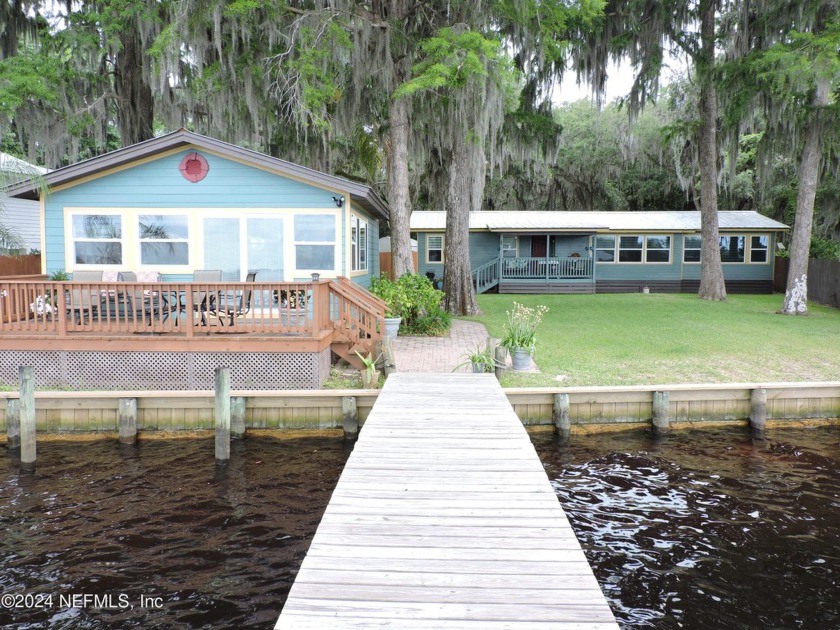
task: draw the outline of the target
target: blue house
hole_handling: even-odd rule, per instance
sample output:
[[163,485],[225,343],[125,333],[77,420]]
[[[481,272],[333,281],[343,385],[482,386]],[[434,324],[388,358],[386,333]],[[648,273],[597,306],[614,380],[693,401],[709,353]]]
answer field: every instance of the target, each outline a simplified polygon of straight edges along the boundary
[[[42,273],[69,272],[71,281],[8,281],[0,287],[0,382],[13,382],[18,365],[34,365],[39,387],[135,386],[159,389],[212,387],[215,367],[231,368],[234,388],[266,389],[319,387],[329,375],[333,355],[361,367],[358,353],[371,353],[384,325],[384,304],[364,290],[379,273],[379,224],[389,218],[388,208],[370,187],[181,129],[11,186],[8,196],[37,202],[41,228]],[[198,270],[222,270],[221,278],[194,274]]]
[[[482,211],[471,213],[469,248],[474,280],[478,293],[494,289],[501,293],[586,293],[637,292],[646,287],[655,292],[697,292],[700,279],[700,213],[690,211],[668,212],[599,212]],[[779,235],[789,227],[752,211],[719,212],[720,248],[727,291],[733,293],[772,293],[774,256]],[[418,241],[419,272],[442,277],[445,264],[445,211],[417,211],[412,214],[410,226]]]
[[388,219],[387,207],[369,187],[181,129],[181,130],[54,171],[42,177],[49,190],[44,196],[32,181],[10,188],[8,196],[40,201],[43,241],[42,272],[95,270],[112,271],[159,272],[167,282],[189,280],[194,269],[222,269],[224,281],[243,281],[249,271],[257,271],[259,281],[309,280],[314,272],[325,278],[347,276],[366,288],[371,277],[379,276],[379,222]]

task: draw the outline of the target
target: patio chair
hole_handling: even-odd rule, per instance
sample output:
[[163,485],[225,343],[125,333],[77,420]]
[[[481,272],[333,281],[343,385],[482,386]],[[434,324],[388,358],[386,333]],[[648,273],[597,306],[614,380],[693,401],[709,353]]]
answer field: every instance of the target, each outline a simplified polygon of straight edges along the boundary
[[[206,325],[206,315],[209,313],[214,313],[216,309],[217,299],[216,292],[203,290],[195,290],[193,293],[193,310],[199,314],[201,325]],[[196,270],[193,274],[193,283],[219,283],[222,279],[222,270]]]
[[[99,287],[92,289],[71,289],[69,292],[70,301],[67,308],[68,312],[72,314],[76,324],[81,324],[86,318],[91,319],[98,311],[101,298]],[[75,271],[72,277],[72,282],[91,283],[102,283],[103,271]]]
[[[235,319],[243,316],[251,310],[253,295],[253,290],[251,286],[247,286],[244,290],[237,295],[231,296],[233,299],[228,301],[226,296],[224,302],[219,304],[219,308],[213,313],[219,320],[220,326],[233,326]],[[246,277],[245,284],[249,285],[255,282],[257,272],[249,272]],[[224,317],[228,320],[226,324]]]
[[[159,295],[149,290],[138,289],[126,289],[118,293],[118,315],[121,317],[130,317],[135,316],[139,318],[147,318],[150,326],[153,317],[159,312]],[[119,273],[117,282],[135,283],[140,282],[137,273],[132,271],[124,271]]]

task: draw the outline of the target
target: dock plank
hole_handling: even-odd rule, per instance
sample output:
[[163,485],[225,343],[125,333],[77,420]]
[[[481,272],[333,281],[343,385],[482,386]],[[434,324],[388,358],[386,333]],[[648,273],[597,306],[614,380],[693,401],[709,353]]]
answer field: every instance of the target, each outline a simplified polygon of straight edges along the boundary
[[493,375],[392,373],[366,420],[276,625],[276,629],[335,628],[558,628],[562,630],[615,630],[618,626],[525,431]]

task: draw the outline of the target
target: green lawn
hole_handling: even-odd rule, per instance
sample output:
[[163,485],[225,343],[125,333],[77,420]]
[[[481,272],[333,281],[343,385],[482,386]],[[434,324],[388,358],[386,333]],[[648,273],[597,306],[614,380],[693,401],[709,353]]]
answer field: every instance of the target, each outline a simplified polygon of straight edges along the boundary
[[811,303],[808,316],[794,317],[776,315],[783,299],[780,295],[732,296],[724,303],[704,301],[691,294],[633,294],[605,295],[480,295],[477,300],[483,314],[473,319],[483,322],[492,336],[502,337],[507,312],[515,301],[533,307],[544,303],[550,310],[537,332],[536,360],[540,374],[508,372],[502,384],[506,386],[565,386],[745,382],[812,381],[840,380],[840,311]]

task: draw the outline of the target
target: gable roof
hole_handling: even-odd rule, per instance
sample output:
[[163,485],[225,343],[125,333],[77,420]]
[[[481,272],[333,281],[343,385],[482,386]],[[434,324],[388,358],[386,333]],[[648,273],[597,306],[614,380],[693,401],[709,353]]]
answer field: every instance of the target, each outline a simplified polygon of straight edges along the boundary
[[11,186],[7,191],[9,196],[38,200],[40,193],[40,183],[45,183],[50,188],[71,183],[76,180],[98,174],[151,156],[182,147],[195,147],[206,150],[290,177],[295,178],[318,187],[349,194],[353,203],[365,209],[374,215],[387,220],[389,216],[388,207],[369,186],[331,175],[183,129],[170,133],[55,170],[43,176],[39,182],[30,179]]
[[[596,211],[478,211],[470,213],[470,230],[485,230],[493,232],[593,232],[618,231],[651,232],[700,232],[700,211],[672,211],[630,212]],[[719,211],[719,228],[723,230],[785,230],[789,227],[754,211]],[[414,231],[433,230],[445,230],[446,211],[416,211],[411,214],[410,229]]]

